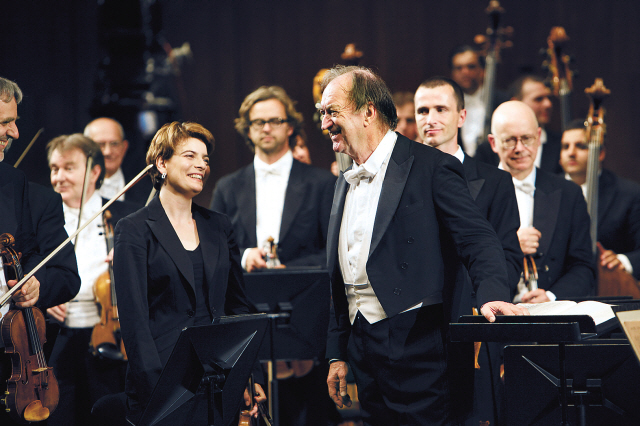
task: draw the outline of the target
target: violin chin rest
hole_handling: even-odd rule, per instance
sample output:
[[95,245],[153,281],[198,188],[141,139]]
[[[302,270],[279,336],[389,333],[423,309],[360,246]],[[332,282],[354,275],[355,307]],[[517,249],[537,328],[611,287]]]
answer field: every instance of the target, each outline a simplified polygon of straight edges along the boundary
[[98,346],[97,351],[99,356],[109,360],[118,361],[125,361],[124,354],[120,351],[118,347],[111,343],[103,343]]
[[26,408],[23,415],[24,419],[29,422],[34,422],[46,420],[49,416],[50,412],[48,408],[43,406],[40,400],[36,400],[28,404]]

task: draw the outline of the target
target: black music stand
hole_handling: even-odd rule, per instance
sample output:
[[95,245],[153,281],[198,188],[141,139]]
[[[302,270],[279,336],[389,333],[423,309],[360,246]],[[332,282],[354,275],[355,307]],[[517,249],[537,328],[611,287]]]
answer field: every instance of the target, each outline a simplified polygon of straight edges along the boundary
[[[613,343],[607,339],[596,339],[587,343],[566,345],[566,386],[567,404],[576,408],[569,411],[567,421],[575,425],[602,425],[606,424],[628,426],[640,424],[640,410],[638,406],[640,399],[640,368],[628,343]],[[559,345],[510,345],[504,348],[505,380],[505,389],[507,408],[507,424],[520,425],[544,425],[557,424],[561,409],[558,394],[561,385],[558,365]]]
[[[281,313],[290,313],[289,321],[270,320],[269,337],[264,339],[259,355],[260,360],[271,361],[271,378],[275,379],[274,360],[315,359],[324,359],[328,327],[330,300],[329,276],[326,270],[312,269],[287,268],[266,270],[259,273],[244,273],[245,291],[250,301],[259,312],[274,314]],[[271,411],[274,426],[279,424],[277,379],[270,382],[272,391],[270,397]]]
[[268,316],[264,314],[253,314],[217,318],[212,325],[188,327],[183,329],[154,389],[149,402],[137,426],[152,426],[162,421],[167,424],[179,424],[178,420],[172,421],[172,413],[194,396],[200,387],[206,386],[208,397],[208,425],[227,426],[235,420],[251,372],[256,362],[259,349],[269,322]]
[[497,316],[495,323],[490,323],[482,316],[461,316],[459,322],[450,324],[451,341],[470,342],[478,341],[487,342],[526,342],[553,343],[558,345],[559,385],[558,390],[561,403],[561,425],[568,425],[567,415],[568,409],[566,362],[565,347],[567,343],[577,343],[597,336],[599,332],[604,332],[609,330],[617,324],[617,320],[611,320],[597,328],[592,318],[587,315],[571,315],[567,316],[558,315],[554,316]]

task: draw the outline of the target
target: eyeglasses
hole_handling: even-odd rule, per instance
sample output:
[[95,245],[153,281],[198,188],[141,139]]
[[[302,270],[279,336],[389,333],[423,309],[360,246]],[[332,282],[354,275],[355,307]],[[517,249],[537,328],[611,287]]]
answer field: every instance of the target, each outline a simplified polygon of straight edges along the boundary
[[519,141],[526,147],[532,146],[536,141],[537,137],[533,135],[522,135],[524,136],[517,137],[513,136],[503,140],[502,143],[505,148],[510,149],[514,149]]
[[97,142],[97,144],[101,150],[104,150],[107,146],[111,149],[118,149],[123,146],[123,141],[112,141],[108,142]]
[[258,119],[250,121],[250,126],[253,130],[258,131],[263,129],[264,125],[268,123],[271,128],[278,128],[284,123],[288,122],[288,119],[278,118],[273,118],[268,120]]

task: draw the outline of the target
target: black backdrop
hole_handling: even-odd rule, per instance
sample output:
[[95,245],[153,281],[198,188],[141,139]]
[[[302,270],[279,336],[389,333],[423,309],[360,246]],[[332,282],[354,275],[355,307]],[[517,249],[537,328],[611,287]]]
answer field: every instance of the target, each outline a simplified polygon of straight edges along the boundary
[[[472,42],[474,35],[484,32],[488,24],[485,0],[417,1],[345,0],[264,2],[258,1],[164,0],[155,2],[161,10],[158,26],[164,39],[174,47],[189,41],[194,58],[183,66],[181,78],[185,101],[176,115],[176,119],[198,121],[213,132],[216,139],[211,176],[199,202],[207,206],[216,179],[250,162],[253,156],[233,128],[233,120],[244,96],[262,84],[282,85],[303,111],[313,163],[327,168],[334,157],[328,141],[318,132],[313,121],[312,79],[318,70],[339,62],[345,44],[353,42],[365,53],[361,64],[377,69],[392,90],[413,90],[428,76],[448,73],[447,54],[454,45]],[[95,95],[94,86],[99,61],[104,57],[99,42],[97,11],[101,2],[86,0],[45,1],[25,0],[2,3],[2,54],[0,58],[0,75],[18,81],[26,96],[19,108],[21,139],[7,155],[7,161],[12,163],[40,127],[46,130],[20,167],[33,180],[45,184],[49,181],[44,144],[57,135],[81,131],[90,118],[89,108]],[[498,72],[498,86],[504,88],[525,69],[542,74],[539,50],[545,46],[551,26],[563,25],[571,39],[566,50],[576,58],[575,66],[580,72],[572,99],[575,118],[585,116],[589,103],[583,92],[599,76],[613,93],[607,101],[607,166],[625,177],[640,181],[638,136],[632,128],[637,111],[634,102],[640,92],[640,25],[640,3],[627,1],[543,0],[532,2],[505,0],[500,3],[507,10],[502,22],[514,27],[513,48],[505,51]],[[133,140],[132,153],[125,166],[141,170],[144,140]],[[558,107],[552,127],[558,129]]]

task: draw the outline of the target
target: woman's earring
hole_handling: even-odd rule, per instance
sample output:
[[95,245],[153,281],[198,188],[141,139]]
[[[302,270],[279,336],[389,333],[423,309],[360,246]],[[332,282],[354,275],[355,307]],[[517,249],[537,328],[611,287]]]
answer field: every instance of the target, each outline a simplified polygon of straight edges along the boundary
[[167,174],[165,173],[167,172],[163,173],[162,172],[161,179],[165,180],[163,179],[165,179]]

